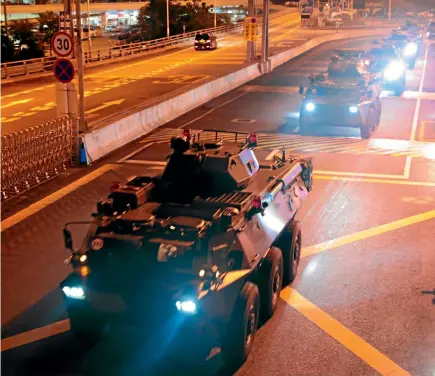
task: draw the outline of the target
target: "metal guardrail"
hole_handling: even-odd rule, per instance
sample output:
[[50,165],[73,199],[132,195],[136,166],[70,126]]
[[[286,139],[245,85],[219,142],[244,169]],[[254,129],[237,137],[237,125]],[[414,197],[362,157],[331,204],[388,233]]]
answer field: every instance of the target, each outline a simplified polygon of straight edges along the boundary
[[[168,38],[162,38],[144,42],[119,45],[103,49],[96,49],[84,52],[85,67],[93,63],[105,60],[109,61],[126,56],[149,52],[154,50],[166,48],[190,41],[194,38],[197,33],[203,33],[210,32],[222,34],[237,31],[243,27],[242,22],[234,25],[226,25],[215,28],[209,28],[183,34],[174,35]],[[56,57],[46,57],[41,58],[5,63],[1,63],[1,79],[6,79],[14,77],[39,73],[52,70]],[[287,9],[282,11],[271,14],[269,18],[274,19],[296,12],[292,9]],[[262,17],[258,17],[260,25]]]
[[1,200],[3,201],[22,193],[22,192],[58,175],[60,172],[65,170],[67,166],[71,164],[76,147],[77,135],[77,120],[65,117],[56,119],[24,130],[12,133],[2,137],[1,150]]

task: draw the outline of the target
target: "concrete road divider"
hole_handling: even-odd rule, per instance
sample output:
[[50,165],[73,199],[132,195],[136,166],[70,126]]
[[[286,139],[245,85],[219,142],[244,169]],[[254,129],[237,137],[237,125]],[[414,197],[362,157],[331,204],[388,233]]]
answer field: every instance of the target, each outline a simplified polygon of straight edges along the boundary
[[[149,133],[160,126],[213,99],[242,85],[254,79],[262,74],[259,63],[255,63],[237,71],[209,82],[144,109],[128,114],[121,118],[84,135],[83,139],[89,162],[93,162],[115,150]],[[271,57],[271,68],[275,68],[319,45],[331,41],[349,38],[370,37],[386,34],[389,30],[383,29],[350,31],[345,33],[331,33],[314,38],[295,48],[283,52]]]

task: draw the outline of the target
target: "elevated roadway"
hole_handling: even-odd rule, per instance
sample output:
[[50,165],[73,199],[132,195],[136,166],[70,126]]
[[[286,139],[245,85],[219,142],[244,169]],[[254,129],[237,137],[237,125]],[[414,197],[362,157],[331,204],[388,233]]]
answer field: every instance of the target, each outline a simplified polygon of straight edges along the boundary
[[113,333],[92,349],[85,348],[75,341],[70,332],[58,284],[67,273],[62,260],[68,255],[63,249],[61,231],[63,223],[74,220],[86,220],[100,198],[106,194],[112,181],[138,174],[155,174],[161,172],[166,155],[170,152],[168,140],[184,128],[258,131],[260,148],[269,151],[285,147],[289,153],[300,153],[314,156],[315,182],[313,190],[298,217],[303,225],[303,250],[299,274],[293,285],[283,290],[278,313],[260,329],[252,356],[235,375],[282,376],[328,375],[341,376],[401,375],[430,376],[434,371],[435,333],[432,329],[435,318],[434,282],[435,270],[434,236],[435,216],[435,139],[434,96],[435,44],[425,47],[414,70],[409,72],[408,89],[400,99],[384,93],[381,124],[370,140],[360,140],[358,131],[341,128],[318,129],[310,135],[302,136],[298,133],[297,114],[300,103],[297,87],[306,81],[307,75],[325,69],[334,47],[362,46],[357,42],[342,41],[320,46],[274,71],[220,97],[168,124],[154,133],[123,148],[87,170],[70,171],[67,175],[35,189],[26,196],[2,206],[2,375],[192,375],[219,374],[219,356],[208,362],[203,369],[186,371],[178,364],[161,363],[159,359],[165,354],[160,341],[137,330]]

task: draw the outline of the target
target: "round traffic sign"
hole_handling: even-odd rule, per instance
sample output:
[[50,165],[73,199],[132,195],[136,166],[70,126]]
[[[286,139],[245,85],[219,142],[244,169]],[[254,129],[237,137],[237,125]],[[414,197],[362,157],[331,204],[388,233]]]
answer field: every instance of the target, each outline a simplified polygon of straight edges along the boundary
[[72,81],[74,77],[74,67],[70,60],[62,58],[60,58],[54,63],[53,70],[55,77],[62,83],[68,83]]
[[251,23],[256,23],[256,18],[254,17],[251,18]]
[[73,42],[71,37],[68,33],[61,31],[60,32],[56,32],[53,36],[51,42],[52,49],[53,49],[56,55],[63,57],[65,57],[71,54],[73,50]]

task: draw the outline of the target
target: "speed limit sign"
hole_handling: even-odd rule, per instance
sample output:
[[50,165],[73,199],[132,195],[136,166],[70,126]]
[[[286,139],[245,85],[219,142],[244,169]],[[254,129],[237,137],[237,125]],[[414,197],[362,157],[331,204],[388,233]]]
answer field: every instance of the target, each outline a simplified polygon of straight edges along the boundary
[[71,54],[73,50],[73,44],[71,36],[68,33],[60,31],[61,32],[56,32],[53,36],[51,42],[52,49],[54,50],[55,54],[61,57],[65,57]]

